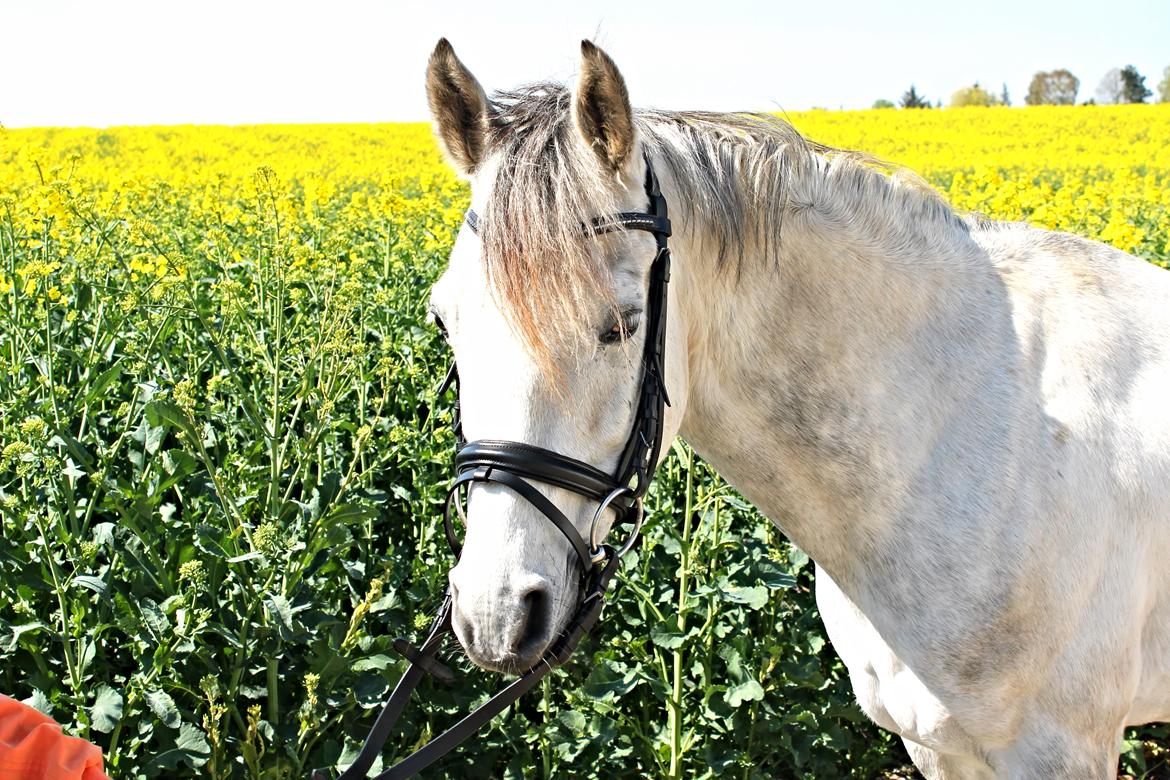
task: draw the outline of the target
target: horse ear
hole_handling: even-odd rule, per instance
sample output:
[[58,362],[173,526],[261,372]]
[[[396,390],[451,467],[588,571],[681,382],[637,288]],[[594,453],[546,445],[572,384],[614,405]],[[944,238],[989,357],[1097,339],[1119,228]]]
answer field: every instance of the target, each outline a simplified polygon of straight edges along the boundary
[[470,177],[482,162],[486,149],[489,115],[487,98],[480,84],[456,56],[449,42],[443,37],[437,44],[429,60],[426,83],[427,96],[436,136],[451,163],[462,176]]
[[582,40],[582,60],[573,107],[573,115],[578,128],[587,145],[595,151],[603,164],[614,173],[621,172],[634,149],[635,137],[632,112],[625,83],[616,65],[608,55],[590,41]]

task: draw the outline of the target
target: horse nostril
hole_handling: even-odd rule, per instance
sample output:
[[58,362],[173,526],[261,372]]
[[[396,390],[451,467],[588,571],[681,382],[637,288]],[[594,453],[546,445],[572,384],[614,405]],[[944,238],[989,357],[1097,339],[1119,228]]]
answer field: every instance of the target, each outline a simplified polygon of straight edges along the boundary
[[519,634],[512,650],[516,655],[525,658],[537,651],[541,650],[547,633],[547,628],[550,617],[550,599],[546,587],[537,587],[529,590],[521,598],[521,605],[525,615],[523,629]]

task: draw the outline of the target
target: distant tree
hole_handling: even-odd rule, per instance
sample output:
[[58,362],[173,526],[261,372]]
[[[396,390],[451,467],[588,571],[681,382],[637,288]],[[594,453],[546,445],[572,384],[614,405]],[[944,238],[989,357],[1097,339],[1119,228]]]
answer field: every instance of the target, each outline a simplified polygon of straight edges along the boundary
[[951,97],[950,106],[955,107],[975,106],[982,107],[996,105],[996,97],[981,87],[977,81],[974,85],[957,90]]
[[886,109],[895,108],[896,106],[892,101],[882,98],[884,99],[879,99],[874,102],[872,107],[875,109]]
[[1007,106],[1011,106],[1011,100],[1006,83],[1003,83],[1001,93],[999,97],[999,101],[1000,105]]
[[1163,78],[1158,87],[1158,101],[1164,103],[1170,103],[1170,66],[1167,66],[1163,73]]
[[903,94],[901,101],[901,108],[931,108],[930,102],[917,93],[915,86],[911,85],[910,89]]
[[1153,93],[1145,85],[1145,77],[1141,76],[1133,65],[1127,65],[1120,73],[1122,84],[1122,100],[1127,103],[1145,103],[1146,99]]
[[1056,69],[1058,70],[1037,72],[1032,78],[1025,100],[1025,105],[1074,105],[1081,81],[1066,69]]
[[1095,96],[1097,103],[1105,105],[1117,104],[1123,102],[1125,85],[1119,68],[1113,68],[1104,75],[1096,90]]

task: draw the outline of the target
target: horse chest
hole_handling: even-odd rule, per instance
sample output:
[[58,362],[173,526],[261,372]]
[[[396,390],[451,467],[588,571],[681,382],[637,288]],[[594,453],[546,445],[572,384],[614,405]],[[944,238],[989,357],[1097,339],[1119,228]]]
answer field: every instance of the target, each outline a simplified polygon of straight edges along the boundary
[[865,616],[841,591],[825,571],[818,566],[816,574],[816,594],[818,607],[831,642],[847,668],[860,707],[879,726],[933,749],[949,753],[978,752],[977,744],[958,722],[953,714],[898,657]]

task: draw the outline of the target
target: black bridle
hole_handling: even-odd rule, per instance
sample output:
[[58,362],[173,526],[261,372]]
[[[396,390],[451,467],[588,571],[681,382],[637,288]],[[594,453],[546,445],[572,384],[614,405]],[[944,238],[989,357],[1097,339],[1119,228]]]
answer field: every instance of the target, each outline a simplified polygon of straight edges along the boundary
[[[444,530],[457,560],[462,546],[455,532],[451,509],[466,518],[461,492],[476,484],[496,484],[508,488],[529,502],[562,532],[575,552],[581,567],[580,602],[566,629],[533,667],[463,719],[373,780],[400,780],[416,774],[461,743],[534,686],[553,668],[566,662],[582,639],[596,626],[605,603],[605,593],[622,555],[636,543],[643,519],[642,502],[661,454],[664,406],[668,405],[664,360],[670,255],[668,241],[671,231],[666,202],[652,167],[647,159],[644,189],[649,201],[648,212],[625,212],[598,217],[582,229],[591,236],[622,230],[641,230],[654,234],[657,250],[650,272],[640,384],[634,423],[612,474],[554,451],[524,443],[500,440],[464,441],[457,397],[454,422],[457,443],[456,478],[448,493],[444,513]],[[426,672],[449,685],[455,676],[434,657],[451,632],[451,594],[448,588],[427,638],[417,648],[400,638],[393,646],[411,662],[375,723],[357,759],[337,780],[358,780],[366,776],[413,691]],[[568,490],[598,504],[586,540],[564,513],[531,482],[535,481]],[[620,550],[601,542],[600,525],[608,508],[618,514],[614,526],[628,521],[634,528]],[[458,374],[454,362],[439,392],[458,384]],[[478,232],[478,217],[469,209],[465,220],[473,232]],[[315,770],[310,780],[330,780],[328,770]]]

